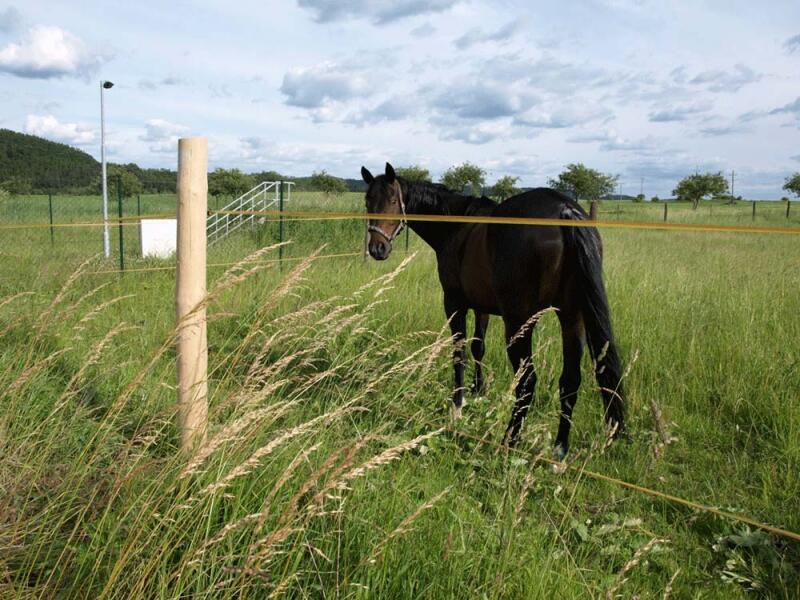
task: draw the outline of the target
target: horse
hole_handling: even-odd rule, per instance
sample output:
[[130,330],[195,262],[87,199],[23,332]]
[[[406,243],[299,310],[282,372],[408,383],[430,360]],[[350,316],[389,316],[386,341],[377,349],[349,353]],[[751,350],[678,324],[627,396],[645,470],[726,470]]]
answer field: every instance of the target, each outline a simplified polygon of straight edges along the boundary
[[501,202],[459,194],[439,184],[411,181],[398,176],[388,162],[383,175],[374,176],[362,165],[361,174],[367,186],[365,198],[367,213],[382,216],[368,219],[368,253],[378,262],[389,258],[393,242],[406,225],[434,250],[443,293],[445,316],[449,321],[453,339],[454,389],[451,407],[455,418],[460,417],[464,399],[467,315],[471,309],[475,316],[475,328],[470,347],[476,365],[472,391],[481,394],[485,386],[481,365],[485,350],[484,341],[490,315],[499,315],[504,322],[507,355],[516,374],[515,403],[503,442],[515,446],[534,394],[537,376],[531,360],[532,333],[541,310],[554,307],[561,327],[564,366],[559,380],[560,416],[553,454],[558,461],[568,455],[571,418],[581,381],[580,365],[584,346],[588,345],[604,407],[604,414],[610,437],[619,437],[625,433],[621,361],[613,335],[609,306],[602,276],[602,242],[595,227],[465,223],[405,219],[406,215],[442,215],[542,218],[579,222],[589,219],[584,210],[568,196],[550,188],[538,188],[521,193]]

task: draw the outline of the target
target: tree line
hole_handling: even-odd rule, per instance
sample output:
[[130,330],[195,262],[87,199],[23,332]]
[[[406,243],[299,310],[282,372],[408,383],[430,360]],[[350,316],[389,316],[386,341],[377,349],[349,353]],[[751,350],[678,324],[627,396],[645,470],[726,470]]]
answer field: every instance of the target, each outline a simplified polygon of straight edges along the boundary
[[[78,149],[31,135],[0,128],[0,190],[13,195],[44,193],[99,194],[101,186],[101,165],[92,156]],[[345,179],[334,176],[322,170],[305,177],[289,177],[272,170],[250,173],[235,169],[217,168],[209,174],[209,192],[212,196],[233,198],[266,181],[291,180],[297,191],[321,191],[328,196],[365,189],[361,179]],[[116,196],[118,180],[126,197],[141,193],[175,193],[178,174],[173,169],[141,168],[136,163],[120,164],[108,163],[109,195]],[[580,200],[596,200],[612,197],[620,176],[603,173],[580,163],[570,163],[556,177],[548,180],[547,185]],[[442,174],[439,182],[452,190],[478,195],[486,194],[497,200],[503,200],[521,191],[518,177],[503,175],[492,186],[486,187],[486,171],[477,165],[465,162],[451,167]],[[721,172],[693,173],[679,181],[672,193],[678,201],[691,202],[695,208],[704,199],[735,201],[729,192],[728,182]],[[396,169],[400,176],[412,181],[433,181],[429,171],[417,164]],[[786,178],[783,189],[800,198],[800,173],[795,173]],[[640,202],[645,200],[644,194],[629,198]],[[650,201],[660,201],[655,195]]]

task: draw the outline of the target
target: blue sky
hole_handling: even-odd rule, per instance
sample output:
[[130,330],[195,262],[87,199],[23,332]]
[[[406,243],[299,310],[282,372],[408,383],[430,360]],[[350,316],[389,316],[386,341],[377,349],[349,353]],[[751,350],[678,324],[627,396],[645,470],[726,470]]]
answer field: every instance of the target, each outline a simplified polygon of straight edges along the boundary
[[561,3],[506,0],[302,0],[279,2],[154,2],[120,3],[80,0],[71,3],[30,0],[0,6],[0,126],[69,143],[99,157],[99,79],[111,79],[116,85],[106,96],[109,160],[175,168],[177,137],[208,135],[211,165],[303,175],[322,169],[344,177],[357,177],[362,164],[379,171],[387,159],[395,165],[421,164],[435,175],[467,159],[488,169],[488,183],[505,174],[517,175],[523,185],[542,185],[572,161],[620,175],[622,193],[638,193],[643,177],[645,194],[669,195],[677,180],[696,169],[736,171],[737,193],[756,198],[778,198],[784,177],[800,167],[800,4],[796,0],[722,1],[575,0]]

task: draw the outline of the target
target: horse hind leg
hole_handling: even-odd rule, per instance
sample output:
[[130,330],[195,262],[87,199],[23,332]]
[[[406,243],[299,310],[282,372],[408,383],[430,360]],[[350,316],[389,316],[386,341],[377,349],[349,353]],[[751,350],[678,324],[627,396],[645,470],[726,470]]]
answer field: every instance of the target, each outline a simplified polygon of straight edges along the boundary
[[536,382],[536,374],[531,360],[532,352],[531,348],[533,324],[527,323],[525,319],[519,320],[513,320],[505,319],[505,330],[508,356],[514,370],[517,381],[515,392],[516,401],[505,436],[506,443],[510,446],[514,446],[518,441],[521,428],[533,398]]
[[624,416],[624,395],[622,383],[622,370],[617,349],[613,341],[601,340],[596,341],[590,334],[589,343],[595,364],[595,375],[602,397],[604,408],[604,417],[611,437],[618,438],[626,435]]
[[475,363],[474,378],[471,393],[477,396],[482,395],[485,391],[485,381],[482,366],[482,361],[485,354],[485,337],[488,326],[489,318],[488,314],[475,311],[475,329],[470,348]]
[[556,437],[553,455],[556,460],[563,460],[569,449],[569,438],[572,421],[572,413],[578,396],[578,392],[581,382],[581,361],[585,339],[585,332],[583,322],[580,313],[572,313],[558,312],[562,333],[563,367],[559,383],[560,412],[558,432]]

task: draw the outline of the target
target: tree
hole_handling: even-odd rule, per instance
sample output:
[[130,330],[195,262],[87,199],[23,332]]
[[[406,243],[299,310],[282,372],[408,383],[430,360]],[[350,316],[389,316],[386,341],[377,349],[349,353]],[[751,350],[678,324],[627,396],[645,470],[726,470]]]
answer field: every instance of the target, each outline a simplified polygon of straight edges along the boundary
[[558,179],[551,179],[547,182],[551,187],[562,192],[574,194],[576,200],[595,200],[614,191],[618,177],[608,174],[604,174],[594,169],[589,168],[581,163],[572,163],[567,165],[566,169],[558,175]]
[[480,195],[483,186],[485,182],[485,171],[476,165],[465,161],[463,164],[450,167],[442,176],[441,183],[450,189],[459,193],[463,193],[465,187],[469,184],[472,195]]
[[343,194],[348,191],[347,185],[342,179],[329,174],[324,170],[313,173],[310,179],[311,186],[315,190],[324,192],[326,196]]
[[237,197],[256,186],[254,177],[243,173],[238,169],[226,169],[218,168],[208,175],[208,192],[213,196],[218,196]]
[[645,195],[642,193],[641,193],[634,197],[633,202],[638,203],[643,203],[645,200]]
[[496,181],[492,189],[492,196],[500,201],[504,200],[520,192],[516,185],[519,179],[518,177],[508,176],[503,176]]
[[30,194],[32,191],[32,185],[30,180],[20,176],[13,176],[1,182],[0,181],[0,186],[11,195],[17,196]]
[[656,195],[651,198],[651,202],[656,203],[660,202],[660,200],[658,196]]
[[[107,176],[108,196],[109,200],[114,201],[117,197],[117,186],[118,176],[121,183],[123,197],[130,197],[140,193],[144,190],[142,183],[134,173],[119,165],[107,165]],[[102,175],[95,180],[93,187],[93,192],[99,194],[102,190]]]
[[694,174],[687,177],[680,181],[677,186],[672,192],[679,201],[691,201],[695,210],[700,202],[703,198],[720,196],[728,192],[728,182],[721,172],[715,173]]
[[[8,192],[20,194],[35,193],[39,194],[59,191],[85,193],[95,186],[100,171],[100,164],[92,157],[86,153],[68,146],[41,138],[0,128],[0,183]],[[12,178],[16,182],[9,182]]]
[[410,182],[431,182],[432,180],[428,170],[418,165],[411,165],[406,167],[400,167],[395,169],[396,175]]
[[275,171],[263,171],[261,172],[253,173],[252,176],[254,178],[255,184],[259,184],[266,181],[272,182],[281,181],[287,179],[282,175]]
[[792,175],[786,178],[783,189],[792,193],[796,196],[800,198],[800,172],[797,172]]

